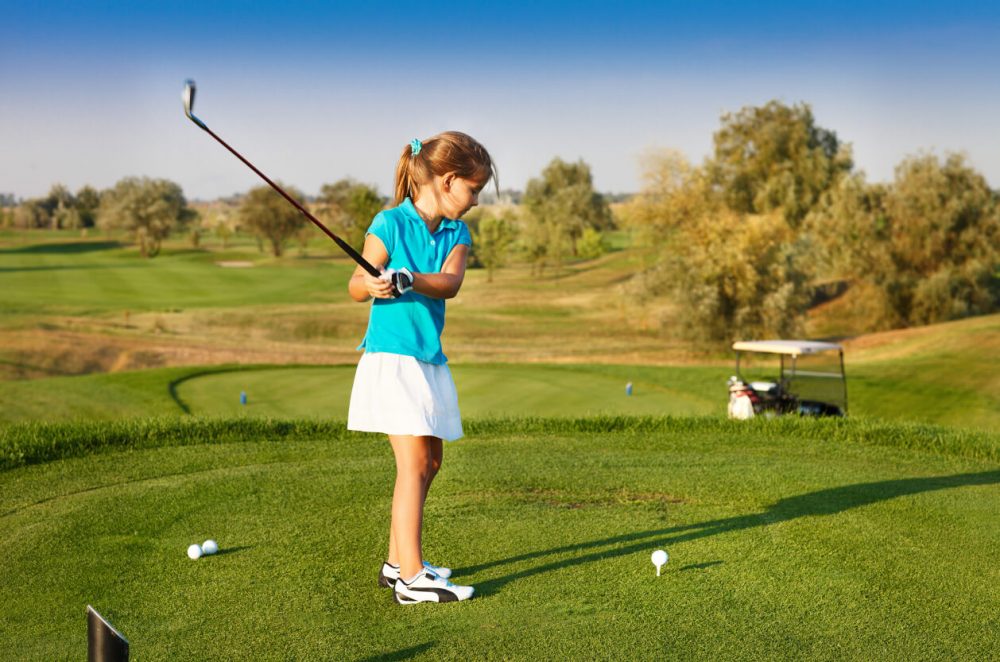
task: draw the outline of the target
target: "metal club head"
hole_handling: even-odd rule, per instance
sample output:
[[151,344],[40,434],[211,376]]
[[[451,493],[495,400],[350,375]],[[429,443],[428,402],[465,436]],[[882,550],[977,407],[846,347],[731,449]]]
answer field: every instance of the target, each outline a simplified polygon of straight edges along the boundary
[[202,128],[207,130],[207,128],[202,121],[193,115],[192,111],[196,90],[196,85],[194,81],[190,79],[186,80],[184,90],[182,94],[182,98],[184,106],[184,110],[187,117]]
[[189,79],[185,81],[185,85],[182,97],[184,105],[185,113],[188,117],[191,117],[196,89],[196,83],[192,80]]

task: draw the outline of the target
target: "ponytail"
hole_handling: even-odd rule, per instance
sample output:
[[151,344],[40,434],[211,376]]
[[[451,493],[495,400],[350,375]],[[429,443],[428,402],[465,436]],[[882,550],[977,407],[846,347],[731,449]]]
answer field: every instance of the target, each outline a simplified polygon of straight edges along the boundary
[[394,207],[400,204],[408,197],[412,199],[420,186],[432,180],[434,176],[454,172],[460,177],[484,183],[492,179],[499,190],[496,170],[491,157],[486,149],[473,138],[461,132],[449,131],[437,135],[422,142],[415,139],[403,149],[396,167],[394,189]]

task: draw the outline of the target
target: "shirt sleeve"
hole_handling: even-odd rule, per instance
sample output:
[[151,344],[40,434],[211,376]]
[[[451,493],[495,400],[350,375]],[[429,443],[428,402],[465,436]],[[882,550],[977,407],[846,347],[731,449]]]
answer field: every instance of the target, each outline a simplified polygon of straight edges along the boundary
[[460,222],[458,237],[456,244],[463,244],[472,247],[472,240],[470,232],[467,225],[463,222]]
[[368,229],[365,235],[373,234],[381,240],[389,256],[392,256],[395,246],[395,234],[392,225],[383,211],[376,215]]

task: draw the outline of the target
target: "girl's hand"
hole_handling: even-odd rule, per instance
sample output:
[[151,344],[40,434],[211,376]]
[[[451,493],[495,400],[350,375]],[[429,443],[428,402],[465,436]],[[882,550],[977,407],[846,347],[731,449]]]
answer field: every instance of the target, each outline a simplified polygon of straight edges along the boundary
[[369,295],[375,298],[392,298],[394,291],[392,283],[383,279],[372,276],[366,272],[364,274],[365,285]]

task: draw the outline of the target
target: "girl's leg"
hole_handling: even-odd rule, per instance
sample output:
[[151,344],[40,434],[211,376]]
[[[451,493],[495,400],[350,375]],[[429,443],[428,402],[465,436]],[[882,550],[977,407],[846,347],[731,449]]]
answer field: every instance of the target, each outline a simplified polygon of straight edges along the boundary
[[391,526],[391,535],[394,539],[400,568],[400,576],[406,578],[416,575],[422,568],[421,537],[424,493],[431,465],[431,450],[424,437],[391,435],[389,439],[394,453],[397,469],[397,473],[393,496]]
[[[427,445],[429,456],[429,464],[421,495],[421,525],[423,508],[430,485],[440,469],[443,458],[443,443],[440,438],[432,437],[401,437],[415,441],[424,441]],[[400,554],[397,545],[395,518],[390,528],[388,562],[393,565],[400,565]],[[399,466],[397,454],[397,482],[398,480]],[[394,498],[393,515],[395,515],[395,491]],[[393,437],[389,437],[391,443]],[[408,577],[413,575],[404,575]]]
[[442,439],[435,437],[425,437],[429,447],[431,458],[431,462],[430,471],[424,489],[424,499],[426,502],[426,496],[435,477],[440,470],[443,459],[443,444]]

